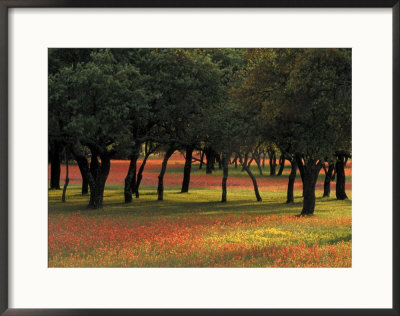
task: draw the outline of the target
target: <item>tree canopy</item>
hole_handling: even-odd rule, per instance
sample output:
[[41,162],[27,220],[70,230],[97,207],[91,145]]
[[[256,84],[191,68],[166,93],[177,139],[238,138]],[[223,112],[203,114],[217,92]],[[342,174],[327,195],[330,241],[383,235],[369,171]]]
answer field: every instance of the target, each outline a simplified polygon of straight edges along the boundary
[[[137,197],[142,170],[136,168],[138,158],[145,145],[146,158],[155,149],[165,153],[158,184],[158,199],[162,200],[163,178],[169,157],[177,150],[185,152],[186,159],[182,192],[188,192],[193,150],[202,150],[209,162],[218,159],[223,169],[222,201],[227,202],[226,184],[230,159],[236,158],[252,180],[257,200],[261,201],[256,178],[251,172],[250,165],[254,159],[262,173],[260,165],[261,154],[269,153],[270,164],[275,164],[276,152],[292,163],[294,176],[298,165],[302,177],[304,201],[301,215],[313,215],[315,203],[315,184],[321,168],[336,163],[341,182],[338,197],[345,198],[343,164],[351,154],[351,49],[213,49],[49,49],[49,147],[57,152],[60,146],[68,148],[78,162],[83,177],[90,186],[90,206],[96,208],[102,206],[104,189],[112,158],[116,155],[131,161],[125,182],[125,202],[131,202],[133,192]],[[90,153],[90,167],[86,153]]]

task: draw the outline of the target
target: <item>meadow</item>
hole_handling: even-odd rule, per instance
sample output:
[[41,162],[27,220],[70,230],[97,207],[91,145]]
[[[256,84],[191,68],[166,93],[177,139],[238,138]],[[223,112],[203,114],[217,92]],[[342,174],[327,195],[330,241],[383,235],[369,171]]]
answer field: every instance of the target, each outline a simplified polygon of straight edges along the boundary
[[[125,204],[123,198],[123,182],[128,167],[129,161],[112,161],[104,197],[103,209],[92,210],[87,208],[88,196],[81,196],[79,169],[74,165],[70,166],[70,184],[67,191],[67,202],[61,203],[61,190],[49,190],[48,245],[48,267],[351,267],[352,258],[351,173],[351,160],[346,167],[346,190],[349,200],[340,201],[335,198],[335,182],[331,182],[331,197],[322,199],[324,174],[322,170],[316,187],[315,216],[297,217],[302,208],[301,179],[297,176],[295,184],[295,203],[285,204],[289,167],[288,163],[282,176],[269,176],[268,162],[260,176],[256,167],[252,165],[252,171],[256,175],[263,202],[256,202],[251,181],[245,172],[230,164],[228,183],[228,203],[220,203],[222,171],[217,168],[211,175],[205,175],[205,169],[199,170],[198,163],[193,164],[189,193],[180,193],[184,161],[182,155],[176,153],[169,162],[164,182],[165,186],[164,201],[157,201],[156,185],[162,157],[153,156],[148,162],[144,171],[139,200],[134,198],[132,203]],[[62,178],[66,175],[62,166]]]

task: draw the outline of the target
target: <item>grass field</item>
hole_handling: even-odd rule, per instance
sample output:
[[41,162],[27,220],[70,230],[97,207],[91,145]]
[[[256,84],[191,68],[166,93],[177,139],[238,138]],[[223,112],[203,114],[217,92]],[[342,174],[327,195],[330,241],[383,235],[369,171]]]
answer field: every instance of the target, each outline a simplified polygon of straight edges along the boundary
[[66,204],[61,202],[61,190],[49,191],[49,267],[351,267],[351,239],[352,235],[351,204],[351,164],[346,168],[348,201],[336,201],[333,182],[331,198],[322,198],[323,182],[323,170],[317,185],[315,216],[299,218],[295,216],[300,213],[302,204],[300,179],[296,179],[294,204],[285,204],[288,169],[279,177],[270,177],[266,167],[263,176],[257,175],[263,202],[256,202],[250,178],[231,165],[228,181],[228,203],[220,203],[221,193],[221,173],[219,169],[211,175],[205,175],[205,170],[198,170],[198,165],[194,165],[189,193],[179,194],[182,177],[183,160],[180,155],[175,155],[169,164],[165,180],[166,187],[163,201],[157,201],[155,182],[161,159],[151,159],[145,169],[140,198],[129,204],[123,203],[123,181],[129,162],[117,161],[113,162],[104,197],[104,208],[97,210],[87,209],[88,197],[80,194],[80,178],[75,165],[71,169],[71,184],[68,188]]

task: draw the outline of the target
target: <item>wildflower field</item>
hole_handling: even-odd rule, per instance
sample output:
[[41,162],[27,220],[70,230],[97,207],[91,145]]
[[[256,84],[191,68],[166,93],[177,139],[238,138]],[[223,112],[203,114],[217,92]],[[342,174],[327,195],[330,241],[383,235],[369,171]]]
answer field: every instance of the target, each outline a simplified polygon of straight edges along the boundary
[[175,154],[169,162],[165,180],[164,201],[157,201],[156,187],[158,174],[161,164],[161,157],[154,156],[148,161],[143,176],[139,198],[126,205],[123,199],[123,181],[129,165],[129,161],[112,161],[105,192],[103,209],[94,210],[86,208],[88,196],[81,196],[79,168],[74,165],[70,167],[70,183],[65,204],[61,202],[61,190],[49,190],[48,245],[48,267],[351,267],[352,258],[351,179],[351,161],[346,166],[346,192],[350,199],[341,201],[335,199],[334,181],[331,185],[331,198],[322,198],[324,174],[322,170],[316,187],[316,199],[315,216],[297,218],[302,206],[302,186],[299,174],[295,183],[295,203],[285,205],[289,165],[281,176],[270,176],[267,163],[262,175],[254,168],[263,202],[256,202],[251,180],[246,173],[230,164],[228,183],[228,203],[221,203],[221,171],[217,168],[210,176],[198,168],[198,164],[193,164],[189,193],[180,193],[184,160],[180,154]]

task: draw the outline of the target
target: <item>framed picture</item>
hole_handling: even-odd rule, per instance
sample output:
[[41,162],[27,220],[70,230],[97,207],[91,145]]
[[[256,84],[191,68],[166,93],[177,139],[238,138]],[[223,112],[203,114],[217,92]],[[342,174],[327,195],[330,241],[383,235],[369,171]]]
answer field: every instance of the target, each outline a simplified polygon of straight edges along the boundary
[[218,2],[146,1],[0,1],[0,129],[0,219],[0,310],[3,315],[92,315],[245,313],[279,315],[399,315],[399,208],[398,198],[399,182],[399,1],[301,2]]

